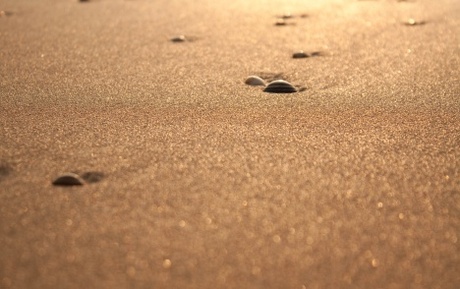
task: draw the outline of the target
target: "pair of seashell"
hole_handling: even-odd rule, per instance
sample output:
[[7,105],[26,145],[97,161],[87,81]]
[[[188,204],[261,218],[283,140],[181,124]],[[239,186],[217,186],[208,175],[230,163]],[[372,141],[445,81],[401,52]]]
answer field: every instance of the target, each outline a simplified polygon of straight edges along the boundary
[[246,79],[245,83],[252,86],[263,86],[265,87],[263,91],[265,92],[272,93],[293,93],[299,91],[293,85],[288,82],[284,80],[275,80],[267,84],[266,83],[263,79],[259,77],[254,75],[255,76],[250,76]]
[[286,13],[284,14],[278,15],[277,18],[282,19],[291,19],[297,17],[301,18],[305,18],[308,17],[308,14],[304,13],[296,15],[290,13]]
[[[296,16],[290,13],[285,13],[287,14],[283,14],[276,17],[279,19],[275,22],[275,26],[282,26],[291,25],[295,25],[295,23],[293,22],[286,22],[286,20],[289,20],[295,17],[296,17]],[[301,14],[297,16],[301,18],[305,18],[309,16],[306,14]]]
[[322,53],[318,51],[313,52],[309,53],[302,51],[304,50],[299,50],[301,51],[295,52],[293,53],[292,58],[296,59],[303,58],[314,57],[323,55],[322,54]]

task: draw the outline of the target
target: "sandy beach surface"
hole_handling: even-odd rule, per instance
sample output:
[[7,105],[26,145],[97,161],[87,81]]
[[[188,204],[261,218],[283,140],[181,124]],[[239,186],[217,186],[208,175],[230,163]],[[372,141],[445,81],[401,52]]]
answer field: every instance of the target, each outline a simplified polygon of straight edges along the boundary
[[[0,211],[0,288],[347,288],[460,289],[460,0],[369,1],[345,0],[314,1],[238,0],[91,0],[83,3],[75,0],[0,0]],[[245,78],[251,75],[289,81],[302,91],[290,94],[265,93],[261,87],[245,85]],[[83,186],[53,186],[52,181],[64,172],[74,172],[85,178]],[[293,60],[292,53],[301,50],[319,55]],[[184,34],[186,42],[171,42],[170,38]],[[285,25],[274,25],[284,17]]]

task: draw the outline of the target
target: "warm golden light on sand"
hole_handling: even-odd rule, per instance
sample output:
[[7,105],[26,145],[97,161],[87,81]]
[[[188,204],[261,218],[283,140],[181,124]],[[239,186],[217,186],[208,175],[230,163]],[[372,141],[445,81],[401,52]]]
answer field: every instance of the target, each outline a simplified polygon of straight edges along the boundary
[[426,288],[453,289],[458,287],[460,179],[460,60],[458,36],[460,32],[460,0],[375,0],[251,0],[87,0],[1,0],[0,5],[0,289],[78,288],[241,288],[248,289],[303,288],[372,288],[411,289]]

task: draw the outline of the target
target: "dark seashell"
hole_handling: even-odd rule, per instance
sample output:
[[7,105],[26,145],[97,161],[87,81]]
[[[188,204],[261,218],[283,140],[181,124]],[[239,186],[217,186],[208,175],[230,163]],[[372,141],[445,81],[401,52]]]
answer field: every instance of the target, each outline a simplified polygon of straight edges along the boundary
[[284,19],[279,19],[281,20],[277,20],[275,23],[275,26],[284,26],[288,24],[286,23],[288,22],[284,21]]
[[88,183],[95,183],[100,181],[104,178],[104,174],[100,172],[94,172],[90,171],[92,172],[87,172],[83,173],[81,177]]
[[53,185],[60,186],[79,186],[84,184],[84,182],[82,178],[78,175],[74,173],[64,173],[55,179],[52,183]]
[[307,53],[303,51],[299,51],[294,53],[293,52],[292,58],[297,59],[302,58],[306,58],[311,56]]
[[275,26],[289,26],[287,25],[293,26],[297,24],[294,22],[288,22],[281,18],[282,19],[280,19],[275,22]]
[[292,93],[297,92],[297,90],[293,85],[288,82],[284,80],[276,80],[271,82],[265,87],[264,92],[273,93]]

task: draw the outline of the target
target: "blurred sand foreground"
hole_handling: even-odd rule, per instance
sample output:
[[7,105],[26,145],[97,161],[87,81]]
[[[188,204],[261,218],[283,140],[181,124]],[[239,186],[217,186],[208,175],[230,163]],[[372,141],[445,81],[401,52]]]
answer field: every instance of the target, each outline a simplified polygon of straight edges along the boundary
[[[95,0],[84,3],[72,0],[0,0],[0,32],[0,288],[427,288],[452,289],[460,287],[460,148],[460,0],[369,1],[346,0],[338,1]],[[248,75],[285,79],[307,90],[292,94],[269,94],[243,83]],[[60,174],[69,171],[103,178],[90,179],[81,187],[57,187],[50,182]],[[299,50],[322,53],[318,56],[295,60],[290,55]],[[171,43],[170,38],[185,34],[186,42]],[[285,14],[286,25],[274,25]]]

